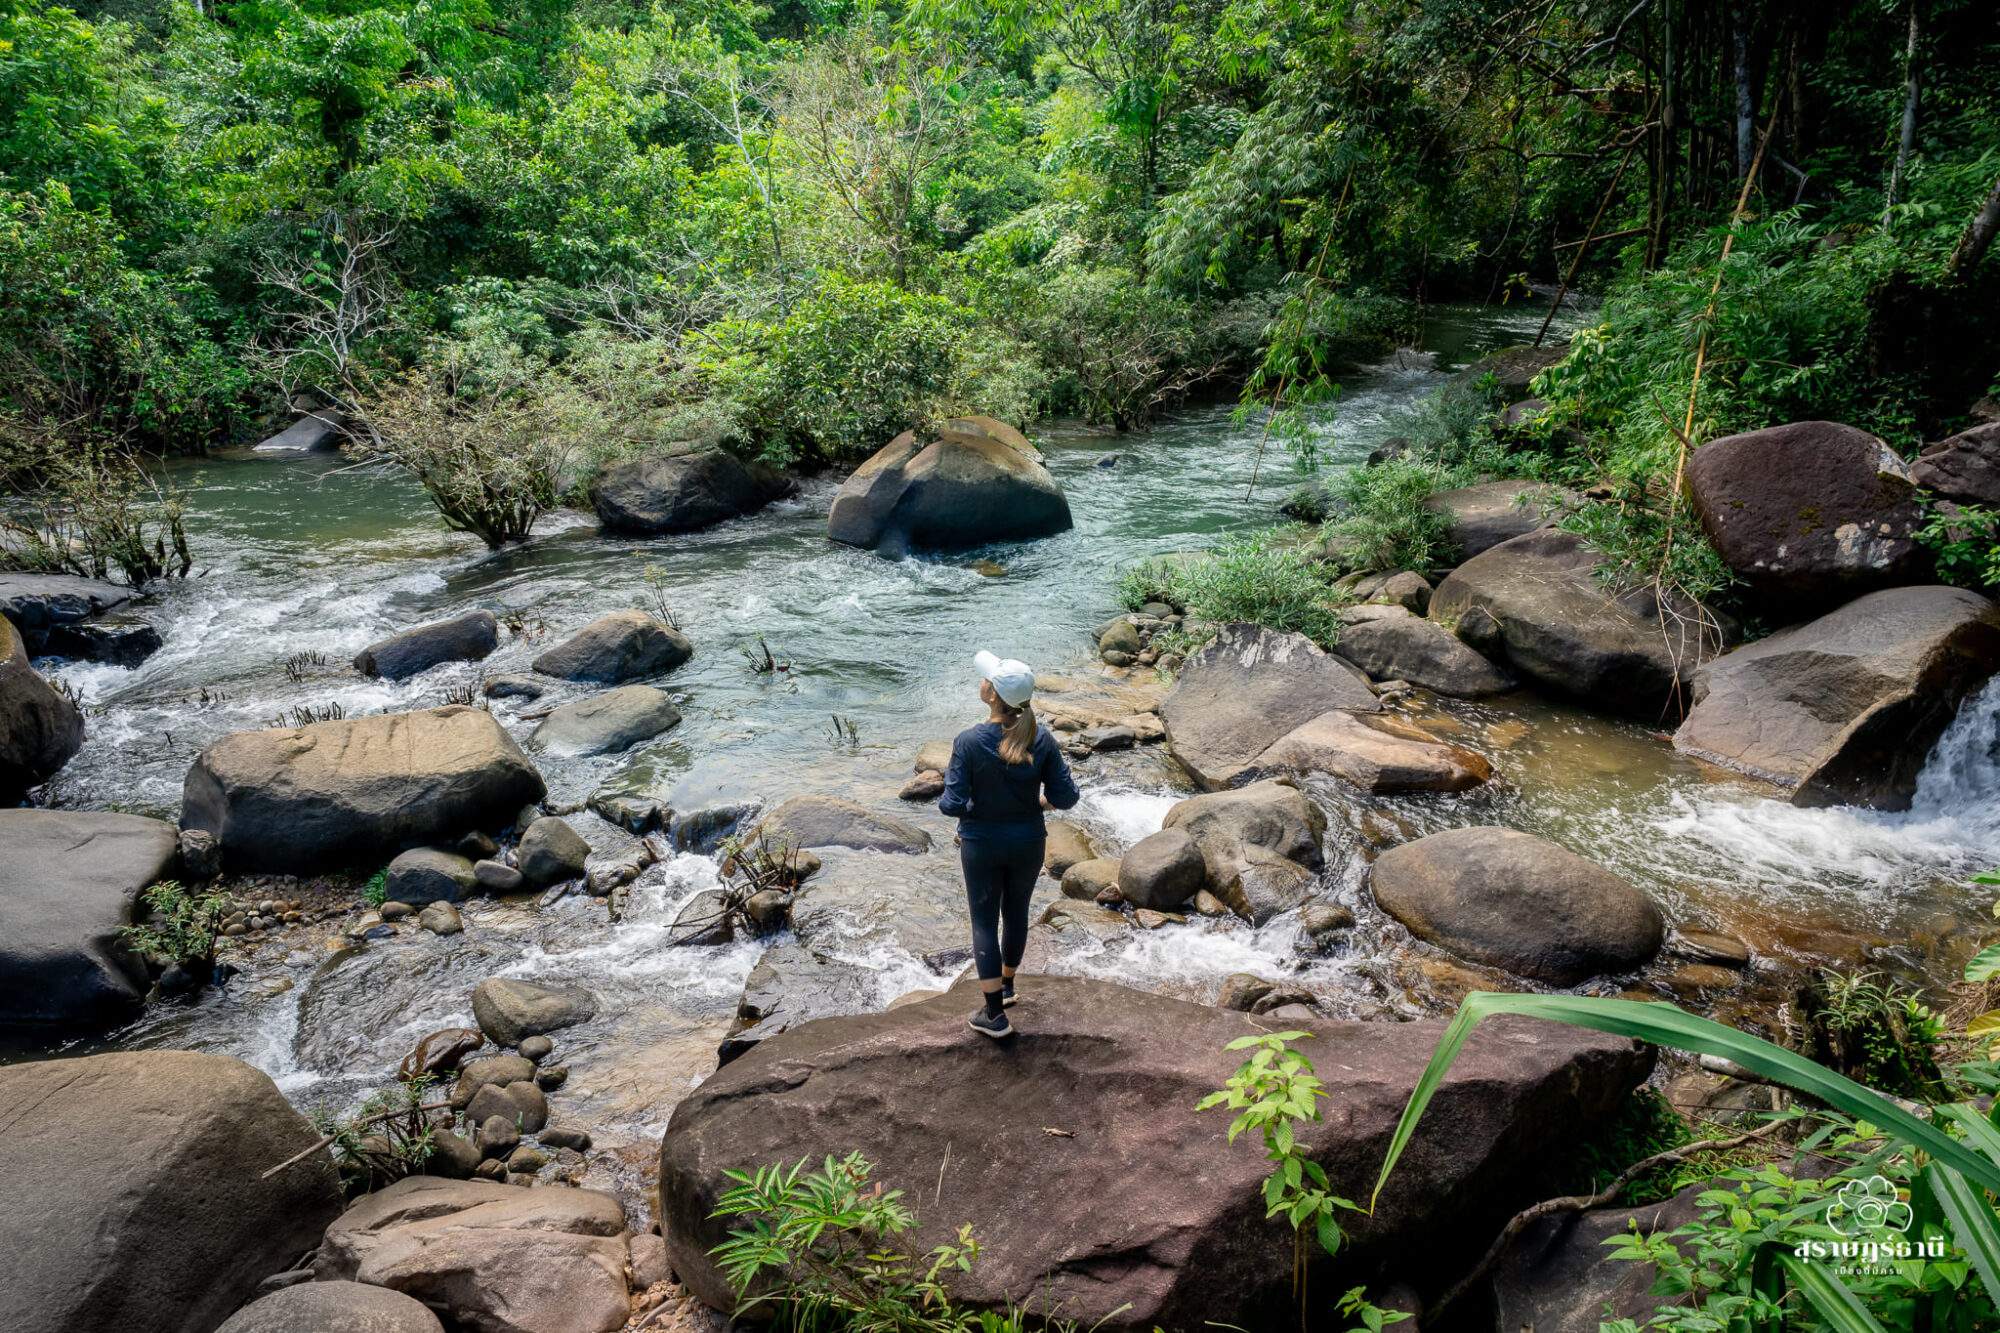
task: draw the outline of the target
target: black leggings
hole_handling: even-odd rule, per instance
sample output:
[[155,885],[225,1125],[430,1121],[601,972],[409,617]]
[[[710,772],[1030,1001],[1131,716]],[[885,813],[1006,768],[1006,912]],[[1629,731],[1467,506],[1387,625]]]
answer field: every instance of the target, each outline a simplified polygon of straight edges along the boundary
[[998,980],[1004,967],[1018,967],[1026,947],[1030,901],[1044,855],[1045,838],[1019,841],[992,842],[962,841],[960,851],[970,913],[975,964],[980,980]]

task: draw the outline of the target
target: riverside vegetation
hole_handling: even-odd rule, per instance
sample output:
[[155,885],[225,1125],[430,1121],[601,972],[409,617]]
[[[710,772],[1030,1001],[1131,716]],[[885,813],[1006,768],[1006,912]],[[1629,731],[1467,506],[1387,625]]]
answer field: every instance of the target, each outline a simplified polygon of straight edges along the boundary
[[[1997,841],[2000,747],[2000,24],[1983,1],[951,0],[609,4],[601,0],[0,0],[0,1036],[36,1057],[0,1066],[0,1101],[44,1109],[11,1134],[0,1244],[22,1256],[24,1325],[266,1333],[376,1320],[396,1333],[710,1331],[732,1311],[797,1330],[1600,1328],[1613,1333],[1978,1333],[2000,1322],[2000,944],[1960,899]],[[962,909],[935,799],[944,768],[912,657],[1085,620],[1055,601],[999,601],[1059,560],[1092,570],[1095,660],[1045,682],[1036,707],[1079,765],[1089,815],[1055,830],[1012,1049],[962,1041]],[[222,542],[261,540],[269,515],[214,524],[203,472],[256,441],[315,477],[269,507],[327,521],[230,569],[300,565],[303,600],[251,611],[268,663],[224,660],[173,705],[193,742],[133,720],[216,627],[191,590]],[[1701,802],[1634,826],[1629,806],[1708,783],[1797,811],[1807,839],[1851,839],[1885,924],[1821,933],[1782,854],[1732,843],[1743,904],[1702,892],[1715,869],[1610,844],[1613,829],[1684,851]],[[1190,421],[1231,441],[1228,520],[1188,525],[1202,549],[1102,562],[1071,502],[1139,477]],[[1440,326],[1498,309],[1520,345],[1438,353]],[[424,548],[383,580],[347,586],[370,543]],[[1423,382],[1354,448],[1370,385]],[[1948,849],[1901,884],[1893,844],[1921,835]],[[880,568],[974,610],[883,595]],[[798,595],[814,610],[782,632],[758,618]],[[117,1212],[129,1198],[202,1202],[192,1213]],[[282,672],[281,712],[234,699]],[[410,499],[429,530],[373,519]]]

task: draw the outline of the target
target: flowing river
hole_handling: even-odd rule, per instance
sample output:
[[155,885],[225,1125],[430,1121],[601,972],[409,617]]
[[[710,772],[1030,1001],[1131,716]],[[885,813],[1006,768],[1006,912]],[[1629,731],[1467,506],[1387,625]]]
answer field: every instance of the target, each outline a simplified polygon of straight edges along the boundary
[[[1036,437],[1076,516],[1068,534],[945,558],[892,560],[827,542],[824,523],[835,482],[822,479],[764,513],[692,536],[637,540],[601,536],[590,516],[565,511],[545,520],[528,546],[495,554],[445,530],[408,480],[313,454],[205,458],[182,470],[200,576],[162,590],[140,612],[163,629],[165,648],[137,669],[56,664],[89,703],[89,739],[49,790],[54,803],[176,816],[184,773],[199,749],[229,731],[271,725],[292,709],[338,706],[348,715],[435,705],[485,676],[521,671],[543,647],[607,610],[666,603],[698,649],[666,682],[686,720],[658,741],[611,759],[538,760],[557,803],[606,787],[656,794],[681,811],[830,791],[889,809],[919,746],[980,718],[970,653],[985,646],[1053,671],[1091,671],[1093,629],[1116,612],[1116,577],[1133,562],[1269,524],[1290,479],[1286,459],[1258,454],[1258,431],[1217,406],[1185,412],[1144,435],[1121,437],[1056,425]],[[1360,918],[1352,947],[1323,958],[1300,954],[1296,913],[1259,930],[1200,920],[1156,931],[1064,941],[1045,965],[1206,998],[1236,970],[1296,979],[1336,1013],[1393,1019],[1438,996],[1362,886],[1371,845],[1468,823],[1507,824],[1549,837],[1640,882],[1678,924],[1721,925],[1770,958],[1822,958],[1935,971],[1973,915],[1964,875],[2000,862],[2000,685],[1970,702],[1934,752],[1912,812],[1804,811],[1678,758],[1660,734],[1524,695],[1428,705],[1427,722],[1494,760],[1496,781],[1465,796],[1370,798],[1315,784],[1330,818],[1328,888]],[[663,939],[679,903],[716,881],[711,857],[682,851],[643,874],[619,923],[590,898],[468,903],[465,934],[441,938],[413,928],[355,947],[330,922],[241,951],[242,974],[193,1003],[161,1004],[106,1045],[191,1047],[237,1055],[266,1070],[302,1105],[344,1105],[383,1082],[418,1035],[469,1018],[469,988],[495,973],[580,984],[599,995],[599,1018],[558,1038],[573,1073],[556,1114],[592,1124],[614,1150],[611,1184],[633,1186],[676,1098],[714,1067],[714,1049],[764,943],[669,949]],[[962,940],[949,821],[919,806],[897,811],[932,831],[939,849],[924,857],[830,852],[827,874],[861,896],[812,942],[851,969],[853,1010],[944,984],[960,964],[923,957]],[[1540,310],[1448,309],[1433,312],[1428,355],[1404,354],[1350,376],[1327,431],[1330,466],[1355,467],[1405,410],[1472,356],[1533,337]],[[1080,764],[1080,822],[1110,850],[1151,832],[1186,788],[1156,746]],[[383,634],[476,607],[489,607],[515,628],[484,664],[448,664],[402,684],[363,679],[347,663]],[[597,850],[617,854],[628,836],[587,814],[571,820]],[[517,738],[530,729],[519,700],[491,704]],[[784,670],[760,674],[745,657],[762,639]],[[533,709],[573,696],[559,685]]]

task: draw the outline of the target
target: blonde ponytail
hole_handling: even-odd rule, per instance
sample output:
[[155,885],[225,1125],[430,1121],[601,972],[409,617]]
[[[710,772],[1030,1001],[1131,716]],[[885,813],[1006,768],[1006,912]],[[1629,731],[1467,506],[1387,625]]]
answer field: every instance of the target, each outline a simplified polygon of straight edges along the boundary
[[1002,704],[1008,718],[998,750],[1001,759],[1010,766],[1028,763],[1037,733],[1037,724],[1031,703],[1017,708]]

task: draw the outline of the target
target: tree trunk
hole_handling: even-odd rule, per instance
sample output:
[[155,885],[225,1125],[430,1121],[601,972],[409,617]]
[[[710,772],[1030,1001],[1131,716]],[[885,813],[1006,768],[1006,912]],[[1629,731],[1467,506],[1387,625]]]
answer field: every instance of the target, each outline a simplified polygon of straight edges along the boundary
[[1739,181],[1749,175],[1754,151],[1755,128],[1749,53],[1749,38],[1746,15],[1739,15],[1733,30],[1733,65],[1735,100],[1735,117],[1736,177]]
[[1906,92],[1900,127],[1897,152],[1886,194],[1882,225],[1888,225],[1902,185],[1913,150],[1918,118],[1920,94],[1920,67],[1918,61],[1918,49],[1920,38],[1920,0],[1910,0],[1906,61]]
[[1955,248],[1947,267],[1947,282],[1967,281],[1992,244],[1996,231],[2000,231],[2000,177],[1995,182],[1977,213],[1973,217]]

